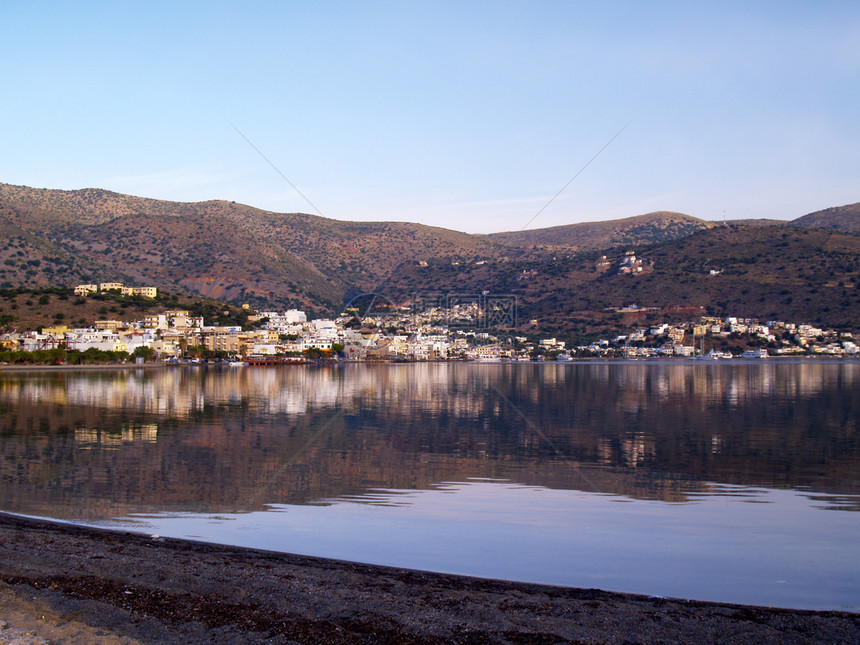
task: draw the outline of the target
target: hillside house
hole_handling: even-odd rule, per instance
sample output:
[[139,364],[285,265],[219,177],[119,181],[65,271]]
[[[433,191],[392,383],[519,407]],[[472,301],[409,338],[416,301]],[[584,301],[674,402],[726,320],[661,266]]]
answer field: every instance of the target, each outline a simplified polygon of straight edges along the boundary
[[99,289],[99,286],[95,284],[83,284],[77,285],[74,289],[74,294],[78,296],[86,296],[92,293],[97,293]]

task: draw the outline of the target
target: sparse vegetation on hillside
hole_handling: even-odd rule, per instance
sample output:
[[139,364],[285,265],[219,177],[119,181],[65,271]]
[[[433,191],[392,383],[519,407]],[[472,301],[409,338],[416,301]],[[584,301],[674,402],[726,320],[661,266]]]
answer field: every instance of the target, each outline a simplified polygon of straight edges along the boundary
[[194,316],[203,316],[206,324],[223,325],[247,325],[249,315],[243,309],[214,300],[163,292],[153,299],[136,296],[126,296],[113,292],[103,292],[84,297],[74,295],[73,290],[65,288],[6,288],[0,290],[0,332],[7,329],[31,330],[63,324],[71,328],[91,326],[95,320],[116,319],[127,321],[141,320],[144,316],[161,312],[167,309],[186,309]]
[[[756,317],[764,320],[779,319],[825,325],[846,331],[857,330],[860,300],[860,237],[788,226],[775,228],[732,226],[707,229],[682,240],[636,248],[636,257],[642,261],[642,272],[631,275],[620,271],[626,255],[624,249],[564,255],[546,253],[526,259],[492,262],[479,266],[441,263],[407,267],[391,283],[392,298],[404,298],[431,285],[440,293],[474,293],[511,294],[518,299],[520,325],[527,329],[529,320],[538,319],[540,331],[564,334],[566,338],[582,339],[623,333],[635,327],[664,321],[673,322],[703,315]],[[633,303],[659,311],[621,314],[614,310]]]
[[[112,276],[158,287],[191,292],[236,303],[247,303],[263,308],[327,309],[336,306],[350,286],[370,291],[403,261],[450,256],[473,256],[495,252],[498,245],[478,236],[409,223],[385,222],[343,222],[310,215],[272,213],[229,202],[172,203],[89,189],[81,191],[52,191],[0,184],[0,220],[35,239],[46,240],[86,267],[110,267]],[[81,270],[53,282],[47,279],[36,284],[71,285],[89,272]],[[9,276],[11,286],[30,285],[20,270]]]
[[[678,213],[661,212],[619,220],[492,235],[473,235],[410,223],[386,222],[343,222],[305,214],[272,213],[230,202],[172,203],[97,190],[57,191],[0,185],[0,288],[51,289],[110,279],[265,309],[300,308],[315,316],[337,313],[348,294],[379,292],[394,303],[419,294],[511,294],[517,297],[521,326],[537,318],[536,332],[565,333],[571,337],[624,330],[642,318],[616,315],[614,309],[632,303],[659,308],[686,306],[712,314],[791,319],[847,329],[858,324],[858,236],[833,231],[860,230],[860,208],[856,204],[799,217],[797,224],[817,227],[744,225],[723,226]],[[29,305],[21,298],[0,313],[4,320],[54,322],[53,294],[46,305]],[[64,320],[76,321],[98,312],[69,307]],[[624,265],[627,251],[636,254],[635,264]]]
[[486,237],[510,246],[519,247],[541,246],[553,248],[562,247],[573,251],[602,249],[620,245],[645,245],[684,238],[698,231],[713,227],[714,223],[698,219],[685,214],[669,212],[656,212],[624,219],[598,222],[589,222],[545,228],[492,234]]
[[860,234],[860,203],[830,208],[803,216],[793,221],[793,224],[799,226]]

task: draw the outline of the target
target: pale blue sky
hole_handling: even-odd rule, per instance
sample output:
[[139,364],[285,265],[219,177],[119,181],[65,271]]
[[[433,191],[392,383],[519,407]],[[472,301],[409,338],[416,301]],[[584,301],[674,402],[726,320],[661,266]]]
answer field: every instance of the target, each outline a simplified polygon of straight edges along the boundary
[[765,217],[791,219],[818,209],[860,201],[860,2],[753,2],[254,2],[246,6],[224,2],[5,2],[0,5],[2,145],[0,149],[0,182],[63,189],[93,187],[170,200],[228,199],[279,212],[316,212],[231,126],[231,122],[326,216],[339,219],[413,221],[471,232],[519,230],[625,125],[625,129],[528,228],[633,216],[655,210],[673,210],[708,219]]

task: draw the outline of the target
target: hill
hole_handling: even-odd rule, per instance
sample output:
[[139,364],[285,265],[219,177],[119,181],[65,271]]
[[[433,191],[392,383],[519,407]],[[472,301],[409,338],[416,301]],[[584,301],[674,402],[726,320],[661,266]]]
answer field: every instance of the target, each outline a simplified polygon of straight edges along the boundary
[[[421,290],[421,285],[433,285],[441,293],[480,293],[486,291],[498,297],[508,294],[518,302],[520,328],[529,329],[529,320],[538,320],[534,331],[581,337],[621,333],[633,327],[674,318],[687,319],[701,315],[757,317],[832,326],[842,330],[857,330],[860,307],[860,236],[788,226],[768,227],[731,225],[705,229],[684,239],[633,248],[610,249],[600,252],[568,253],[547,252],[540,256],[459,266],[443,263],[408,267],[391,282],[398,290],[393,299]],[[618,311],[634,303],[639,307],[634,313]]]
[[812,213],[794,220],[792,224],[800,226],[860,234],[860,202],[849,205],[834,207]]
[[[488,238],[508,246],[525,248],[538,247],[574,250],[596,250],[619,246],[638,246],[682,239],[699,231],[723,225],[723,222],[706,221],[682,213],[659,211],[623,219],[597,222],[588,222],[537,229],[489,234]],[[727,223],[733,225],[764,227],[793,225],[801,227],[828,229],[845,233],[860,234],[860,203],[826,209],[806,215],[791,221],[768,219],[733,220]]]
[[103,292],[84,297],[75,296],[72,289],[59,287],[0,289],[0,332],[12,329],[23,331],[64,324],[69,327],[86,327],[101,319],[141,320],[146,316],[162,312],[166,309],[186,309],[194,316],[202,316],[208,325],[248,325],[248,313],[240,308],[211,299],[161,292],[153,299],[136,296],[124,296],[114,292]]
[[471,258],[481,254],[495,254],[498,245],[479,237],[420,224],[389,222],[345,222],[304,214],[271,213],[233,202],[176,203],[118,194],[102,190],[58,191],[0,184],[0,223],[7,235],[6,247],[0,247],[0,286],[54,286],[101,280],[120,280],[271,308],[299,307],[312,310],[329,310],[351,289],[372,290],[403,260],[437,257]]
[[[730,220],[726,223],[731,225],[754,226],[758,226],[762,227],[769,226],[784,226],[791,223],[785,220],[783,220],[760,218],[758,219],[744,219]],[[714,222],[714,224],[723,225],[723,222]]]
[[622,245],[641,245],[680,239],[696,232],[716,226],[715,223],[702,220],[680,213],[661,211],[618,220],[581,223],[538,229],[490,234],[488,238],[502,243],[508,246],[521,247],[543,246],[548,247],[562,247],[572,250],[601,249]]
[[[0,288],[46,289],[113,280],[266,309],[303,308],[313,315],[336,314],[350,295],[372,290],[397,303],[418,296],[499,294],[517,299],[521,329],[582,335],[605,332],[664,316],[694,312],[803,321],[847,329],[857,328],[860,236],[837,231],[856,231],[858,204],[831,209],[774,225],[759,220],[726,226],[677,213],[657,212],[616,221],[579,224],[529,231],[476,235],[406,222],[346,222],[300,213],[275,213],[228,201],[177,203],[118,194],[102,190],[58,191],[0,184]],[[655,309],[647,314],[614,311],[632,303]]]

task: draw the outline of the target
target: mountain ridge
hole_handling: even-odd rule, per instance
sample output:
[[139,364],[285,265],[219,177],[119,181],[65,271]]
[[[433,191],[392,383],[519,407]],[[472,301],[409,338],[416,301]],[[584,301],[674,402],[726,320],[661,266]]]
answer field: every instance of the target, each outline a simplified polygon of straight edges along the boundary
[[641,244],[678,239],[698,230],[709,228],[716,224],[686,214],[668,211],[655,211],[650,213],[614,220],[576,223],[537,229],[489,234],[487,237],[509,245],[524,246],[538,245],[564,247],[574,250],[601,248],[622,244]]
[[860,234],[860,202],[841,206],[829,208],[808,214],[793,220],[793,224],[806,227],[826,229]]
[[[561,321],[579,306],[610,307],[648,300],[648,289],[677,296],[678,304],[702,298],[701,304],[719,312],[719,303],[738,307],[741,299],[706,296],[699,283],[706,257],[696,267],[671,249],[689,248],[694,255],[702,253],[684,240],[704,240],[715,256],[740,266],[751,258],[783,255],[792,259],[785,271],[809,276],[789,288],[810,290],[826,281],[815,255],[839,254],[839,284],[859,283],[849,252],[832,249],[853,247],[860,231],[860,204],[833,207],[784,222],[717,223],[676,212],[659,211],[617,220],[581,223],[523,231],[477,235],[405,221],[351,222],[302,213],[277,213],[225,200],[171,202],[95,189],[61,191],[0,184],[0,280],[0,286],[53,286],[115,280],[215,298],[265,309],[303,308],[315,313],[335,312],[348,294],[382,290],[402,300],[417,292],[485,292],[518,294],[523,314]],[[644,256],[640,297],[627,283],[612,279],[627,251]],[[646,277],[657,275],[647,261],[660,248],[689,273],[673,275],[672,281],[649,284]],[[855,315],[852,286],[840,287],[832,317],[844,325]],[[779,313],[774,293],[762,287],[763,311]],[[576,291],[601,289],[609,300],[582,300]],[[813,312],[812,308],[781,303],[785,312]],[[826,230],[830,242],[816,234],[806,239],[799,231]],[[748,279],[760,282],[767,277],[753,271]],[[806,248],[808,239],[815,239],[814,252]],[[754,301],[739,308],[756,311]],[[741,281],[732,288],[745,290]]]

